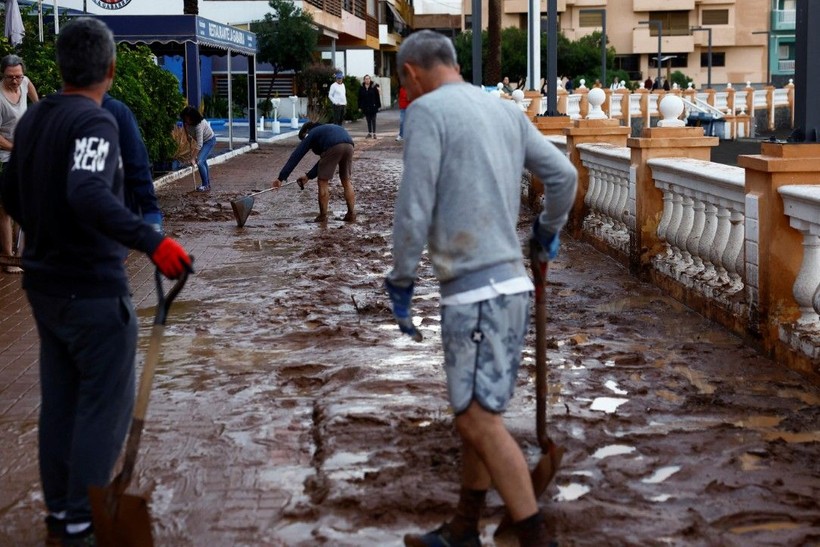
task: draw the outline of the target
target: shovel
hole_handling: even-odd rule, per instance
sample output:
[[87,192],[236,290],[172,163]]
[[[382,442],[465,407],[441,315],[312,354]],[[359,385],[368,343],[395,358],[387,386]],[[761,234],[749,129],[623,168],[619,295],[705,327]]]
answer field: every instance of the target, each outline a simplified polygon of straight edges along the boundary
[[254,196],[274,190],[276,190],[297,182],[296,180],[282,184],[279,188],[270,188],[250,194],[244,197],[231,201],[231,205],[237,224],[239,228],[243,227],[249,216],[254,203]]
[[[540,246],[535,240],[530,240],[530,261],[534,279],[535,291],[535,320],[536,342],[535,354],[536,360],[536,426],[537,440],[542,452],[541,458],[531,473],[531,480],[536,499],[540,497],[552,481],[560,465],[565,449],[555,444],[547,434],[547,419],[548,389],[546,359],[546,285],[547,263],[543,263],[543,272],[540,266],[542,262],[537,258]],[[494,534],[497,538],[512,527],[510,514],[506,512]]]
[[143,366],[138,394],[126,445],[126,449],[122,471],[105,487],[89,486],[89,492],[95,536],[98,544],[102,547],[154,547],[150,516],[148,510],[148,500],[142,496],[124,494],[131,481],[136,460],[155,368],[159,360],[160,347],[169,308],[183,287],[188,277],[186,270],[168,293],[164,294],[161,275],[158,269],[155,276],[158,298],[148,353]]

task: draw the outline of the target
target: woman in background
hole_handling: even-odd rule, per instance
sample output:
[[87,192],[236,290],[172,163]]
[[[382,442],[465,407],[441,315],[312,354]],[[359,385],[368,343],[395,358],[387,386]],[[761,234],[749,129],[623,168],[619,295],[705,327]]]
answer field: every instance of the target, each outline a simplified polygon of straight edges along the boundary
[[196,191],[205,192],[210,190],[210,181],[207,160],[210,153],[216,143],[216,137],[209,123],[195,107],[191,106],[186,106],[181,113],[181,118],[190,142],[195,140],[198,151],[196,159],[191,159],[191,164],[197,166],[199,170],[202,182]]
[[381,107],[380,90],[378,84],[374,83],[369,75],[365,75],[359,91],[358,101],[359,107],[365,115],[367,123],[368,133],[366,137],[376,139],[376,116],[378,111]]

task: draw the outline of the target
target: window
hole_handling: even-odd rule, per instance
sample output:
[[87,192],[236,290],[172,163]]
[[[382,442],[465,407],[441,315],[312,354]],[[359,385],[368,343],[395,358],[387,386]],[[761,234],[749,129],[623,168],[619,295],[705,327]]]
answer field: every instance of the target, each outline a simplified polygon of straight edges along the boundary
[[643,80],[640,69],[641,54],[635,54],[633,55],[617,55],[613,62],[613,68],[627,72],[631,81]]
[[[665,12],[651,12],[649,19],[662,21],[662,36],[682,36],[690,34],[689,11],[667,11]],[[657,25],[651,24],[649,27],[651,36],[657,36]]]
[[[688,66],[688,53],[674,53],[662,52],[662,67],[685,68]],[[649,54],[649,67],[657,67],[656,61],[657,54]]]
[[[712,67],[725,67],[725,52],[716,52],[712,51]],[[700,63],[702,67],[706,67],[709,65],[708,60],[708,52],[701,52]]]
[[711,9],[702,11],[702,25],[729,25],[729,13],[728,9]]
[[464,29],[467,30],[471,30],[472,28],[472,16],[470,15],[465,15],[464,18]]
[[603,28],[603,11],[597,10],[581,10],[579,14],[579,27],[596,27]]

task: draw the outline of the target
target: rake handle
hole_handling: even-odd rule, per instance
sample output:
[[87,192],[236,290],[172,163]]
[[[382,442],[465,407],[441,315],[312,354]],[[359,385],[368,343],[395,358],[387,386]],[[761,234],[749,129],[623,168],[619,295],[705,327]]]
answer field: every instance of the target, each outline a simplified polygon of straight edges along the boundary
[[264,190],[249,194],[249,195],[245,197],[250,197],[254,196],[274,190],[277,190],[285,187],[295,183],[298,182],[295,180],[293,181],[287,182],[276,188],[272,187]]

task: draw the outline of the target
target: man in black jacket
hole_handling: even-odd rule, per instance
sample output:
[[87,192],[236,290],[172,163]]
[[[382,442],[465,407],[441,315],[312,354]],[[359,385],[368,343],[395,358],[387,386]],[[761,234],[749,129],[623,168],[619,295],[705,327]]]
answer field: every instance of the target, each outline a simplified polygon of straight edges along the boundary
[[292,153],[287,162],[271,185],[277,189],[288,177],[308,151],[312,151],[321,158],[306,174],[296,179],[302,190],[308,180],[318,177],[318,198],[320,213],[313,221],[322,223],[327,220],[329,201],[329,181],[333,176],[337,166],[344,192],[347,209],[344,221],[353,223],[356,219],[355,206],[355,194],[351,180],[354,143],[348,132],[341,126],[308,122],[301,127],[298,136],[302,142]]
[[129,247],[146,253],[165,276],[175,279],[191,268],[191,258],[178,243],[162,235],[123,205],[123,173],[117,124],[112,115],[99,105],[114,79],[116,48],[111,31],[98,19],[80,17],[63,27],[57,41],[57,62],[63,81],[62,93],[49,96],[28,109],[16,128],[14,148],[2,186],[2,199],[12,217],[20,223],[26,234],[23,283],[40,335],[40,377],[42,400],[39,424],[39,457],[50,542],[62,541],[64,545],[93,545],[93,528],[87,490],[90,485],[106,486],[122,447],[134,402],[137,320],[130,297],[124,261]]

